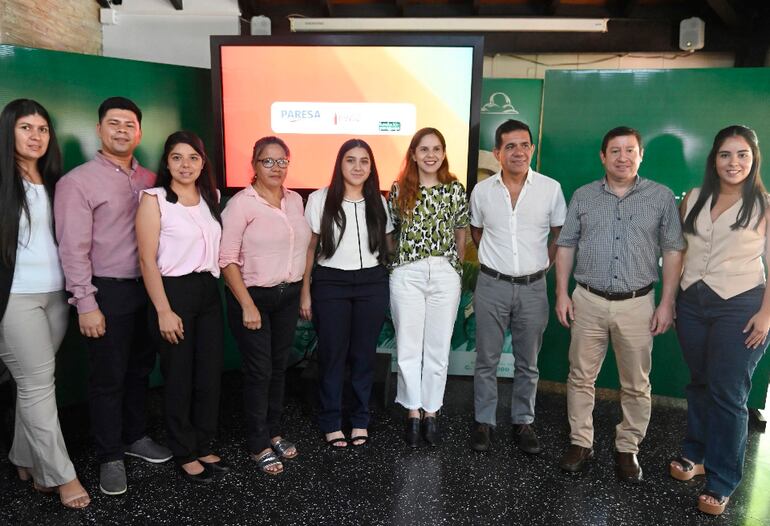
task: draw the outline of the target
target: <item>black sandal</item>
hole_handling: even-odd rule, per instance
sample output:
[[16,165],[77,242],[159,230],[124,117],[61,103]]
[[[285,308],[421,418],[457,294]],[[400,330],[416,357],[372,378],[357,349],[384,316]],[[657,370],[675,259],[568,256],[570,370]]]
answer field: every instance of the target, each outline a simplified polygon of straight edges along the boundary
[[[351,436],[350,440],[350,444],[354,447],[362,447],[368,444],[370,439],[369,435],[360,435],[358,436]],[[357,443],[355,442],[360,441]]]
[[346,437],[342,437],[332,438],[326,440],[326,444],[333,450],[344,450],[349,446],[349,442]]
[[[682,456],[678,456],[670,460],[669,465],[669,472],[671,477],[680,481],[688,481],[696,476],[705,474],[705,469],[703,464],[696,464]],[[676,468],[670,465],[673,463],[677,463],[681,468]]]

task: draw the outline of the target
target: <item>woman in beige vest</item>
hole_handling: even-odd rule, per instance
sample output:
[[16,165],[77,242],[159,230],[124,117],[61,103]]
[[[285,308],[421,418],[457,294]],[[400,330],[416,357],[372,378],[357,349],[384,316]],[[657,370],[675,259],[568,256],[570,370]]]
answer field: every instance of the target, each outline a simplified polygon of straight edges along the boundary
[[752,374],[767,346],[767,336],[770,325],[770,297],[765,286],[763,256],[767,261],[769,244],[767,223],[770,212],[768,196],[760,177],[760,153],[755,131],[738,125],[725,128],[717,134],[707,160],[706,171],[702,187],[693,189],[682,202],[683,229],[687,243],[680,293],[677,302],[677,335],[692,378],[685,391],[688,402],[687,431],[682,446],[682,454],[670,463],[670,475],[680,481],[706,474],[706,484],[698,500],[698,509],[712,515],[720,515],[741,479],[747,436],[747,404]]

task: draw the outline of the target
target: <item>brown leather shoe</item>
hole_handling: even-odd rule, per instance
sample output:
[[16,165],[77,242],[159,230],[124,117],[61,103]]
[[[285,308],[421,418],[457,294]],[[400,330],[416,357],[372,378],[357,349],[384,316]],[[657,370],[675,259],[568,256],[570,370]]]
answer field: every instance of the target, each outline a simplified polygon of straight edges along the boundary
[[643,478],[642,468],[639,464],[635,453],[626,453],[615,451],[615,467],[617,476],[620,481],[634,484],[638,484],[642,482]]
[[594,453],[592,448],[586,448],[573,444],[571,444],[560,459],[559,466],[562,470],[570,472],[578,472],[583,470],[587,461],[593,459]]

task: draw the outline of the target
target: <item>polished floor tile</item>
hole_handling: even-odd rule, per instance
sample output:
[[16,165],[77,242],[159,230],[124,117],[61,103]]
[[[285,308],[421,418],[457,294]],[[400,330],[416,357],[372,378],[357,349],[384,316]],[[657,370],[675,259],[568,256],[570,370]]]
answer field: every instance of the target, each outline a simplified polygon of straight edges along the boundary
[[[223,391],[219,451],[234,470],[209,487],[194,487],[180,478],[171,463],[154,466],[132,458],[126,462],[130,490],[122,497],[109,497],[98,493],[98,471],[89,443],[84,405],[62,409],[61,418],[67,443],[79,474],[94,501],[85,511],[63,510],[56,497],[39,495],[11,474],[10,466],[0,474],[0,524],[175,524],[347,525],[351,524],[436,525],[486,524],[647,526],[654,525],[770,525],[770,436],[751,431],[744,479],[723,517],[712,518],[699,513],[694,506],[702,481],[676,482],[667,475],[667,460],[677,453],[684,426],[685,412],[682,403],[665,401],[655,404],[650,428],[639,458],[645,470],[645,482],[639,486],[621,485],[614,478],[612,455],[614,425],[621,419],[617,401],[598,400],[595,414],[597,458],[582,475],[562,474],[556,462],[568,442],[565,395],[549,390],[539,391],[536,428],[545,448],[542,455],[530,457],[513,447],[508,417],[511,381],[500,381],[500,421],[490,453],[474,453],[467,443],[472,422],[472,379],[449,378],[445,407],[440,419],[445,442],[439,447],[409,450],[401,439],[404,413],[396,407],[375,406],[371,428],[372,442],[366,447],[333,452],[322,441],[303,381],[298,373],[290,374],[285,419],[286,437],[296,442],[301,456],[286,462],[284,474],[273,478],[260,473],[246,454],[242,425],[240,374],[227,372]],[[150,412],[151,433],[162,438],[159,390],[152,392]]]

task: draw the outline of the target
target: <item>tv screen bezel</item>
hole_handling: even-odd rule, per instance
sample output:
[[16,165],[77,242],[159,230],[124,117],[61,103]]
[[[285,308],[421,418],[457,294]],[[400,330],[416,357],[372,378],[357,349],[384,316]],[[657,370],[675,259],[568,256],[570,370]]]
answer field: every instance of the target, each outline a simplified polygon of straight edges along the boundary
[[[221,59],[221,51],[223,47],[259,46],[322,46],[423,47],[459,47],[472,48],[471,95],[469,119],[468,154],[468,171],[466,177],[466,192],[470,193],[477,180],[477,171],[480,125],[480,104],[483,63],[483,35],[461,35],[400,33],[394,34],[368,33],[364,35],[338,34],[305,34],[274,36],[210,36],[211,52],[212,105],[213,111],[215,145],[214,154],[217,182],[224,195],[232,195],[243,187],[227,186],[225,175],[226,170],[224,140],[223,95]],[[315,189],[307,188],[292,188],[304,194]]]

